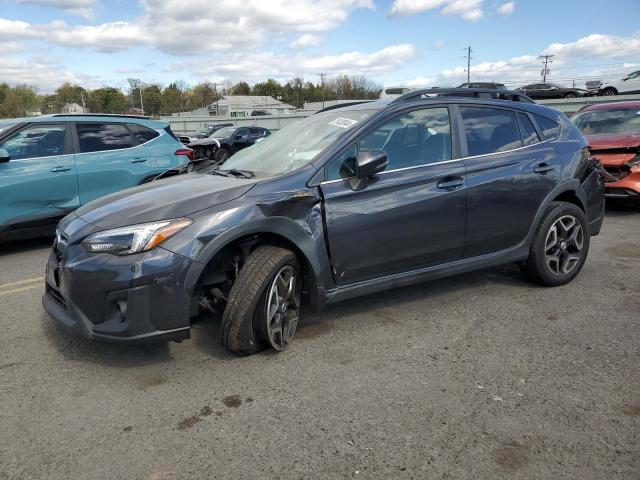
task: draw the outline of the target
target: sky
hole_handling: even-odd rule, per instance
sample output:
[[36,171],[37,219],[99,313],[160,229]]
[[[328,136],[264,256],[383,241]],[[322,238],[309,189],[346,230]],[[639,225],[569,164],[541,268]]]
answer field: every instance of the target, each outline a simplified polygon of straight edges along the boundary
[[108,85],[126,89],[130,76],[163,86],[180,79],[191,85],[201,82],[246,81],[251,84],[271,77],[283,82],[298,76],[317,82],[319,73],[364,75],[385,86],[454,86],[466,80],[466,47],[472,47],[471,80],[501,81],[513,87],[540,81],[540,54],[554,54],[549,81],[580,86],[588,79],[615,80],[640,67],[640,0],[612,0],[608,2],[585,0],[240,0],[0,0],[0,82],[32,85],[47,94],[64,82],[78,83],[89,89]]

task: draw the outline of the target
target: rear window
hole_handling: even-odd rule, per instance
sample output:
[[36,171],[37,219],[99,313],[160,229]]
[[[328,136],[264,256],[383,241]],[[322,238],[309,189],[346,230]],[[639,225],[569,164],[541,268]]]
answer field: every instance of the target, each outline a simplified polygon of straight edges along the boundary
[[555,122],[543,116],[534,114],[534,117],[539,126],[545,140],[552,140],[556,138],[559,134],[560,130],[560,126]]
[[469,156],[475,156],[510,150],[521,147],[522,145],[514,111],[500,109],[473,107],[460,107]]
[[524,145],[527,146],[532,145],[540,141],[538,134],[535,129],[535,128],[528,115],[522,113],[518,113],[518,117],[522,139]]
[[129,128],[140,145],[158,137],[160,135],[156,131],[138,124],[128,124]]
[[79,142],[80,152],[84,153],[129,148],[133,146],[131,135],[127,129],[123,124],[93,123],[78,123],[76,126]]

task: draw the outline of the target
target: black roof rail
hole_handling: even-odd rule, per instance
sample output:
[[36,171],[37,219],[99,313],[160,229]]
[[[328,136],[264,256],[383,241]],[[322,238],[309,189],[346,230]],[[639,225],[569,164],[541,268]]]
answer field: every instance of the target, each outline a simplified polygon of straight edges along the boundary
[[531,98],[519,92],[506,89],[482,88],[431,88],[427,89],[422,89],[413,91],[396,98],[390,103],[394,104],[403,102],[414,101],[422,99],[435,98],[442,96],[468,98],[479,98],[510,101],[526,103],[535,103]]
[[346,107],[356,105],[373,102],[375,100],[358,100],[360,101],[356,101],[340,103],[328,106],[315,112],[315,114],[321,113],[344,107]]
[[104,117],[125,118],[150,119],[150,116],[136,115],[119,114],[115,114],[87,113],[63,113],[59,114],[53,114],[49,116],[56,117]]

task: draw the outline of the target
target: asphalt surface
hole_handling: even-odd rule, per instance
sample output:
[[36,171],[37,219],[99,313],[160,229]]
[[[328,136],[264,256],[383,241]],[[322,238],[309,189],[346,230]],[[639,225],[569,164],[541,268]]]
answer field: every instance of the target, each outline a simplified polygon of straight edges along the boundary
[[219,325],[211,319],[195,324],[191,341],[138,347],[98,343],[69,335],[50,320],[40,305],[49,240],[0,246],[0,479],[33,479],[324,478],[506,478],[583,479],[640,478],[640,212],[619,208],[609,210],[601,235],[593,239],[589,258],[581,274],[569,285],[550,290],[525,283],[515,266],[505,266],[348,301],[317,315],[307,314],[289,350],[279,354],[268,352],[240,359],[224,352],[218,341]]

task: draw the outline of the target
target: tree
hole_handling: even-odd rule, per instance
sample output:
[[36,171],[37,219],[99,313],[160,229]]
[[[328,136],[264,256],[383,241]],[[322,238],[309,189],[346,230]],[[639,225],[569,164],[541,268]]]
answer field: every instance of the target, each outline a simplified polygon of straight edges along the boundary
[[275,79],[269,79],[265,82],[255,84],[252,89],[252,94],[262,96],[271,96],[277,98],[280,94],[282,87]]
[[158,115],[160,112],[162,101],[162,93],[160,87],[157,85],[150,85],[143,87],[142,92],[143,99],[144,109],[145,114],[152,115]]
[[90,92],[88,104],[90,110],[95,113],[114,113],[118,114],[123,112],[127,107],[129,103],[125,95],[118,89],[111,87],[104,87]]
[[172,83],[162,91],[162,113],[169,114],[179,112],[183,110],[183,93],[178,86],[177,83]]
[[251,88],[247,82],[241,81],[232,86],[229,91],[229,95],[250,95],[251,93]]

